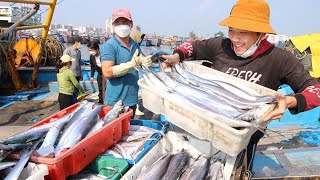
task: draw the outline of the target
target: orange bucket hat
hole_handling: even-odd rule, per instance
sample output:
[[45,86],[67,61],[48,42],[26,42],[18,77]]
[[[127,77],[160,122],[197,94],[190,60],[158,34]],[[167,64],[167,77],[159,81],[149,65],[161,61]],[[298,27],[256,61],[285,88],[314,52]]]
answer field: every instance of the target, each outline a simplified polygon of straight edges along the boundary
[[268,33],[272,34],[276,34],[276,33],[271,26],[269,21],[270,17],[270,12],[269,5],[263,0],[238,0],[238,2],[234,5],[232,9],[229,17],[219,22],[220,25],[254,32]]

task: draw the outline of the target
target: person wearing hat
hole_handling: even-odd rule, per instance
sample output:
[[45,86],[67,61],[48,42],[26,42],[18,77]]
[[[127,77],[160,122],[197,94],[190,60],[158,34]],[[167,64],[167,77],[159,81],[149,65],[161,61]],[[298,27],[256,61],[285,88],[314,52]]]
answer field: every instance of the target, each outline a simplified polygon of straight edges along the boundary
[[70,68],[74,74],[77,80],[80,81],[82,78],[82,73],[80,64],[81,56],[80,46],[83,41],[83,38],[79,36],[76,36],[74,39],[73,45],[69,47],[64,50],[63,55],[68,55],[73,58],[75,59],[75,60]]
[[[183,44],[173,51],[173,55],[162,55],[168,64],[176,64],[184,60],[189,58],[202,60],[206,59],[212,62],[211,67],[215,69],[223,72],[272,89],[277,90],[280,85],[287,84],[297,93],[293,96],[285,96],[281,94],[276,94],[278,102],[277,107],[265,117],[265,121],[281,118],[287,108],[297,113],[311,109],[320,105],[320,86],[316,79],[312,78],[308,72],[304,70],[303,65],[299,63],[297,58],[290,52],[278,48],[267,41],[265,37],[266,33],[273,34],[277,34],[271,26],[269,21],[270,17],[270,12],[269,5],[263,0],[238,0],[231,10],[230,16],[219,23],[220,25],[228,27],[228,38],[218,37],[200,41],[190,41]],[[252,161],[257,143],[263,134],[258,130],[251,138],[247,148],[247,162],[249,170],[251,169]]]
[[125,8],[117,8],[112,13],[112,24],[115,33],[107,42],[103,44],[100,50],[101,51],[102,71],[103,74],[107,79],[106,91],[104,100],[104,104],[111,106],[113,106],[117,101],[122,100],[126,106],[129,106],[135,112],[138,101],[138,93],[139,87],[137,83],[139,77],[138,72],[133,68],[137,65],[143,63],[150,67],[152,63],[150,56],[144,57],[142,52],[139,46],[130,36],[131,28],[133,27],[133,23],[130,11]]
[[74,88],[75,87],[82,93],[84,93],[84,90],[80,85],[70,68],[71,67],[73,62],[75,62],[75,59],[68,55],[63,55],[57,63],[56,66],[57,77],[59,89],[59,92],[58,101],[60,105],[60,110],[70,106],[70,105],[74,104],[73,100],[73,96]]

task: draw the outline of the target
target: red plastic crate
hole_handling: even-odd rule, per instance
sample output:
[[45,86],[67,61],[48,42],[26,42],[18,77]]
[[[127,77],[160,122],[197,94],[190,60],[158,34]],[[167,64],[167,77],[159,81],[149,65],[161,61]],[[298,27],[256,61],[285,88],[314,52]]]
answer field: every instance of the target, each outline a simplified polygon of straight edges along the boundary
[[[133,111],[130,109],[127,113],[121,114],[118,118],[94,133],[79,142],[73,147],[67,150],[62,152],[58,157],[52,158],[40,157],[32,155],[29,160],[38,164],[46,164],[49,170],[49,174],[45,179],[52,179],[56,180],[60,179],[64,179],[70,175],[76,174],[79,172],[94,160],[96,157],[104,152],[119,141],[121,138],[121,136],[129,133],[130,121]],[[35,127],[49,122],[53,118],[59,118],[72,111],[80,104],[77,103],[65,109],[60,111],[49,117],[35,124],[30,127]],[[107,106],[102,109],[99,117],[103,117],[110,111],[111,107]],[[17,154],[11,154],[11,158],[15,159],[19,159],[20,156]]]

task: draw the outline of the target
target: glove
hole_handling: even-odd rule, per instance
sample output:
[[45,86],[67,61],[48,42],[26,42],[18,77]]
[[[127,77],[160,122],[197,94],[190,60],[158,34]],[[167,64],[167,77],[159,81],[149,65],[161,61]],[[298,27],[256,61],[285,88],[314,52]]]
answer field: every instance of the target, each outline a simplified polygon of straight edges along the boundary
[[142,57],[138,56],[139,52],[139,50],[137,49],[134,54],[131,60],[131,61],[124,63],[119,64],[121,65],[116,65],[112,67],[113,75],[115,77],[119,77],[124,75],[127,74],[130,70],[134,69],[134,66],[142,64],[141,63],[141,58]]
[[87,96],[91,94],[91,92],[89,91],[85,92],[81,92],[77,97],[77,101],[80,101],[87,97]]
[[145,56],[140,55],[139,58],[140,56],[140,61],[145,65],[149,67],[153,66],[152,65],[151,55],[147,56],[143,57]]
[[142,40],[145,35],[146,34],[144,34],[141,32],[137,30],[132,30],[130,36],[135,42],[139,44]]

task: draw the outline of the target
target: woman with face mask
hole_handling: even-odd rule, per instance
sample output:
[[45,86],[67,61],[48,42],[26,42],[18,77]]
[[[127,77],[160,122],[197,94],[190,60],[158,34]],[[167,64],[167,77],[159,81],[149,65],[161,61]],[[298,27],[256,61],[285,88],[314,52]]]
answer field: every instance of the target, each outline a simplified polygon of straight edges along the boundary
[[[231,10],[230,16],[219,23],[220,25],[228,27],[228,38],[218,37],[200,41],[190,41],[183,44],[174,51],[173,55],[163,55],[162,57],[167,59],[167,63],[175,64],[188,58],[203,60],[205,59],[211,61],[211,67],[215,69],[246,80],[269,88],[276,91],[281,84],[287,84],[297,93],[293,96],[285,96],[281,94],[276,94],[278,101],[277,107],[265,117],[265,121],[281,118],[287,108],[288,108],[298,113],[304,111],[314,108],[320,105],[320,86],[317,80],[311,77],[309,73],[304,69],[303,65],[299,63],[297,58],[290,52],[285,51],[276,47],[267,41],[265,37],[266,33],[272,34],[276,33],[269,23],[270,13],[269,5],[263,0],[238,0]],[[251,159],[254,155],[256,144],[263,135],[259,130],[252,136],[247,149],[247,153],[249,169],[252,164]]]
[[74,104],[73,100],[72,99],[75,86],[78,90],[79,88],[80,93],[84,93],[84,90],[79,83],[76,78],[74,74],[71,70],[70,68],[75,60],[75,59],[68,55],[63,55],[57,63],[56,66],[57,78],[59,89],[59,94],[58,99],[60,106],[60,110],[61,110]]
[[138,100],[138,93],[139,87],[137,83],[139,77],[138,73],[134,68],[135,65],[140,65],[142,62],[147,65],[151,67],[152,63],[150,56],[144,57],[139,46],[130,36],[131,28],[133,27],[133,23],[130,11],[124,8],[115,9],[112,13],[112,25],[115,33],[107,42],[102,45],[101,50],[102,72],[107,79],[106,91],[104,100],[104,104],[112,106],[120,100],[123,100],[124,104],[130,107],[135,112],[137,106]]
[[90,65],[91,69],[90,76],[90,82],[93,83],[94,81],[94,74],[97,70],[98,75],[97,76],[97,80],[99,92],[99,99],[98,103],[103,103],[103,99],[102,84],[102,78],[101,61],[100,56],[99,47],[98,43],[95,41],[88,43],[87,47],[88,47],[90,55]]

